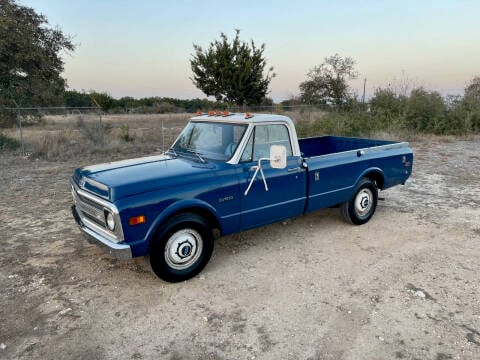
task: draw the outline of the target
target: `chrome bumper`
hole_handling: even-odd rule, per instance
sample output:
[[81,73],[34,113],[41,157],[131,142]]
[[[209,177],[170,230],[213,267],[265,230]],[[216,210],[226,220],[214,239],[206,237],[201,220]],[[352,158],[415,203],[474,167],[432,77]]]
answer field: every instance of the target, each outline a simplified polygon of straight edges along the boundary
[[76,210],[75,205],[72,205],[72,208],[71,208],[73,216],[86,238],[89,243],[94,244],[102,248],[103,250],[119,260],[124,260],[131,259],[132,255],[130,246],[125,244],[118,244],[95,232],[84,225],[81,220]]

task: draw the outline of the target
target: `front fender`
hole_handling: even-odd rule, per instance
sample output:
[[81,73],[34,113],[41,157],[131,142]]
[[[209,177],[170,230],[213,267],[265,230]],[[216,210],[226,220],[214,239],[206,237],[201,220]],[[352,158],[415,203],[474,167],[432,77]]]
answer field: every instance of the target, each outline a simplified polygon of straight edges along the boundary
[[217,210],[212,206],[206,202],[196,199],[190,199],[186,200],[181,200],[174,203],[165,208],[154,220],[151,225],[145,237],[145,241],[143,245],[137,248],[137,253],[142,251],[142,255],[146,255],[150,246],[150,243],[156,232],[159,227],[161,227],[164,222],[171,217],[176,214],[191,209],[201,209],[207,211],[218,220]]

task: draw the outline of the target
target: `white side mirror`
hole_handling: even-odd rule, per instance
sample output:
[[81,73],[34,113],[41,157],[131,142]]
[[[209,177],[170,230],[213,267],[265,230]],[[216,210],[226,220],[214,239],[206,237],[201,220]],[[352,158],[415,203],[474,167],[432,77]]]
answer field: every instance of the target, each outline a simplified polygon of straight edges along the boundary
[[270,165],[272,168],[279,169],[284,169],[286,166],[287,160],[286,151],[286,147],[281,145],[272,145],[270,148]]

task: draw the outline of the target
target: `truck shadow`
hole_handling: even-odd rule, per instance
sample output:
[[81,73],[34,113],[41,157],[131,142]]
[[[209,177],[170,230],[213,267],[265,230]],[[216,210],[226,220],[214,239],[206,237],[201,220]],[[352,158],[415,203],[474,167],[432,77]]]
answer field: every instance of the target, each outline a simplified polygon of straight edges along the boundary
[[344,222],[340,216],[338,208],[328,208],[298,217],[285,220],[281,222],[223,237],[216,240],[214,257],[211,262],[208,268],[212,269],[218,267],[228,266],[228,262],[233,260],[239,256],[248,256],[260,252],[268,256],[268,253],[294,247],[302,247],[307,238],[313,237],[316,238],[322,233],[348,229],[353,227]]

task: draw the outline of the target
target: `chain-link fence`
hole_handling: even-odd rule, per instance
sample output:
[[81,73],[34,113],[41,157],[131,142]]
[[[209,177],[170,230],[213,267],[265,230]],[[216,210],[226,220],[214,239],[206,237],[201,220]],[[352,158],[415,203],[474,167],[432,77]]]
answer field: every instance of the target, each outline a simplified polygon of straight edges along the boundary
[[[0,128],[0,133],[18,143],[18,153],[23,157],[37,156],[49,159],[66,159],[82,156],[93,156],[100,153],[106,153],[114,158],[120,157],[144,155],[164,151],[170,146],[193,114],[189,113],[151,114],[127,112],[119,114],[105,114],[97,107],[70,108],[66,107],[48,107],[26,108],[0,108],[0,116],[14,118],[14,126]],[[228,108],[230,112],[274,113],[288,115],[296,121],[302,121],[308,123],[322,117],[329,109],[307,106],[286,106],[273,105],[256,107]]]
[[[10,137],[17,140],[13,133],[12,129],[16,127],[18,130],[18,142],[20,146],[22,157],[32,150],[27,148],[26,133],[31,133],[31,129],[39,127],[45,129],[44,133],[55,132],[53,129],[49,129],[45,126],[50,119],[65,119],[69,116],[73,116],[77,118],[78,126],[87,118],[94,119],[91,123],[96,125],[97,131],[91,131],[95,138],[100,140],[103,139],[103,131],[98,131],[103,128],[101,119],[102,114],[99,108],[95,107],[67,108],[69,107],[17,107],[13,108],[0,108],[0,118],[4,128],[8,128],[8,125],[15,125],[11,128],[3,131],[9,133]],[[49,122],[52,124],[55,120]]]
[[174,140],[192,114],[104,114],[100,108],[87,107],[79,108],[56,107],[50,108],[22,108],[0,108],[0,115],[14,117],[14,125],[9,127],[3,127],[0,132],[4,138],[14,140],[18,145],[18,151],[21,156],[28,157],[33,155],[48,158],[64,158],[106,152],[120,155],[129,151],[137,153],[163,152]]

